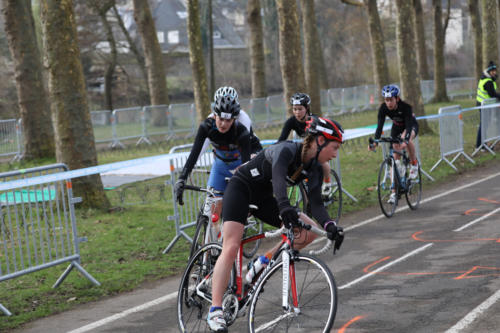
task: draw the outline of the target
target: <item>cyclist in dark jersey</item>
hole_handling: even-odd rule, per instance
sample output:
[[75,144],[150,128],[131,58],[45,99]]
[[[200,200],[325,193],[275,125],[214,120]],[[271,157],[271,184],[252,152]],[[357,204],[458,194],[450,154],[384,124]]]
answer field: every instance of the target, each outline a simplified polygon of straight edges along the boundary
[[[302,143],[286,141],[278,143],[269,147],[254,158],[240,167],[230,181],[224,195],[223,204],[223,245],[222,252],[217,261],[212,280],[212,305],[208,315],[207,322],[213,331],[223,332],[227,329],[221,305],[224,291],[227,285],[232,265],[236,257],[242,237],[249,210],[249,204],[254,204],[259,208],[251,213],[266,223],[279,228],[282,223],[288,227],[292,227],[298,222],[299,216],[296,208],[292,207],[288,199],[287,190],[287,185],[299,182],[305,178],[308,179],[308,195],[311,205],[311,211],[314,218],[327,232],[330,239],[334,239],[342,231],[341,227],[337,227],[336,221],[332,220],[323,204],[321,196],[321,185],[323,177],[323,171],[321,164],[335,158],[342,141],[342,135],[343,131],[340,124],[328,119],[313,116],[308,122],[307,129],[308,134]],[[293,244],[298,250],[314,240],[315,236],[312,232],[302,230]],[[301,212],[300,217],[305,223],[315,223]],[[277,250],[277,245],[272,251]]]
[[[400,88],[396,85],[388,85],[383,87],[382,94],[384,101],[381,105],[378,112],[378,122],[375,134],[375,139],[379,139],[382,133],[383,126],[387,116],[394,122],[391,129],[391,137],[396,138],[401,137],[405,142],[393,145],[395,150],[402,150],[407,148],[411,163],[409,178],[414,179],[418,176],[418,165],[415,148],[413,141],[418,134],[419,127],[411,106],[400,99]],[[400,158],[399,154],[394,154],[398,168],[402,170]],[[374,150],[378,144],[370,145],[369,150]],[[389,200],[395,200],[395,192]]]
[[[311,116],[310,105],[311,100],[308,94],[302,93],[296,93],[291,97],[290,101],[294,115],[286,120],[282,129],[278,142],[283,141],[287,139],[291,131],[294,131],[298,137],[303,138],[306,136],[306,121],[309,116]],[[322,195],[324,200],[328,199],[332,191],[332,185],[330,175],[330,166],[328,161],[322,165],[324,178],[322,186]]]
[[246,127],[234,119],[239,115],[240,109],[240,105],[234,97],[229,95],[225,95],[217,98],[214,105],[214,114],[205,119],[200,125],[191,151],[178,180],[175,185],[176,200],[182,205],[183,203],[183,194],[185,182],[195,165],[204,145],[205,140],[208,139],[214,148],[214,159],[207,185],[218,191],[223,192],[226,187],[225,177],[232,177],[231,171],[250,159],[250,136]]

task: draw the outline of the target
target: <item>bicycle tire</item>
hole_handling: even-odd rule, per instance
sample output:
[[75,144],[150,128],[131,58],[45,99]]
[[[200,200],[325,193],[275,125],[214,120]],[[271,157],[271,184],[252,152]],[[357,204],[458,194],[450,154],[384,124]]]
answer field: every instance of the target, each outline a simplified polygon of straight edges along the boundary
[[[215,264],[222,250],[221,244],[215,243],[210,243],[201,247],[190,260],[182,276],[177,297],[177,308],[178,324],[181,332],[210,332],[206,319],[211,305],[211,290],[212,292],[211,278]],[[235,283],[235,268],[233,264],[233,267],[230,279],[228,290],[231,290]],[[208,300],[196,294],[195,287],[204,288]],[[199,285],[206,277],[206,282],[200,286]]]
[[[384,215],[389,218],[393,216],[398,202],[398,189],[397,178],[394,174],[394,184],[392,184],[390,173],[391,173],[391,169],[394,170],[395,164],[393,158],[387,158],[381,163],[378,175],[377,187],[378,199],[380,207]],[[396,197],[394,203],[389,203],[388,201],[392,192],[393,185],[396,189]]]
[[413,179],[407,178],[407,190],[405,194],[406,200],[408,205],[412,210],[416,210],[420,204],[422,192],[422,178],[420,164],[418,164],[418,169],[417,178]]
[[[248,219],[249,223],[245,228],[243,238],[246,238],[255,235],[261,234],[263,231],[263,222],[253,216]],[[248,243],[243,246],[243,256],[248,259],[253,258],[255,254],[256,254],[261,243],[261,239]]]
[[[282,271],[283,264],[280,260],[266,274],[258,284],[249,309],[248,322],[249,332],[263,331],[282,332],[329,332],[334,323],[337,309],[338,295],[336,284],[333,275],[328,267],[320,259],[307,255],[299,254],[294,258],[290,260],[290,267],[294,269],[299,308],[298,313],[291,309],[290,311],[284,310],[281,303],[283,282]],[[309,293],[305,292],[307,287],[313,289]],[[282,315],[287,319],[279,320]],[[289,292],[290,298],[293,293]]]
[[193,236],[189,257],[190,259],[199,248],[204,245],[205,237],[205,235],[207,231],[208,222],[208,218],[200,212],[197,219],[195,232]]
[[340,219],[342,211],[342,188],[340,179],[334,169],[330,170],[331,175],[332,189],[332,193],[328,196],[327,200],[324,200],[325,207],[327,207],[331,217],[338,222]]

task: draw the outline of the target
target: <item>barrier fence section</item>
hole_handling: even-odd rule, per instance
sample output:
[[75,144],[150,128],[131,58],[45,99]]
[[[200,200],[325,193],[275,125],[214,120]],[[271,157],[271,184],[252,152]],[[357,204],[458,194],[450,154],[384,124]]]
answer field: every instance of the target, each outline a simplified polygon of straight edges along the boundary
[[[163,251],[165,255],[182,236],[192,244],[192,238],[184,231],[188,228],[195,226],[198,214],[206,194],[189,190],[185,190],[183,196],[184,205],[179,205],[176,200],[174,186],[186,162],[193,144],[188,144],[174,147],[169,152],[169,154],[184,152],[186,154],[178,155],[169,160],[170,165],[171,177],[167,184],[171,185],[174,212],[174,216],[168,216],[167,221],[175,220],[176,236]],[[213,153],[209,151],[201,153],[196,164],[187,181],[187,184],[202,187],[206,187],[207,182],[210,169],[213,162]]]
[[[75,203],[81,202],[81,198],[73,198],[71,180],[57,180],[33,186],[7,188],[0,191],[0,282],[57,265],[69,262],[69,266],[55,282],[53,288],[59,286],[74,267],[94,284],[100,286],[99,282],[90,275],[80,264],[80,258],[79,243],[87,240],[78,237],[74,207]],[[1,173],[0,178],[2,182],[33,177],[67,171],[66,164],[54,164],[47,166]],[[7,315],[12,315],[4,306],[0,304],[0,310]]]
[[10,119],[6,120],[0,120],[0,156],[8,156],[15,155],[14,159],[21,157],[22,153],[22,126],[21,119],[18,120],[14,119]]
[[[497,99],[487,99],[482,102],[480,109],[481,142],[480,146],[472,153],[472,157],[476,154],[482,149],[484,149],[491,153],[491,154],[496,155],[492,148],[497,144],[500,139],[500,106],[496,105]],[[489,146],[488,143],[491,143]],[[493,143],[490,142],[494,141]]]
[[[442,161],[444,161],[457,172],[458,170],[453,163],[462,155],[463,156],[472,163],[475,164],[474,160],[464,152],[463,122],[461,119],[462,117],[461,106],[457,105],[444,107],[439,109],[438,113],[440,116],[438,119],[439,124],[440,146],[440,158],[430,170],[431,173]],[[447,156],[455,154],[451,161],[447,160]]]

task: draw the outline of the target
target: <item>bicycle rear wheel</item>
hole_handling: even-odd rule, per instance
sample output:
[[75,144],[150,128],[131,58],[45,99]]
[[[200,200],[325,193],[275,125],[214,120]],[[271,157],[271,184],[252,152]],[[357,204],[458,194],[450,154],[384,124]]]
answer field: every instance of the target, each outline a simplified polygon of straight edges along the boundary
[[418,208],[421,199],[422,189],[422,180],[421,173],[420,164],[418,164],[418,170],[417,177],[414,179],[407,178],[407,191],[405,194],[407,203],[410,208],[410,209],[414,210]]
[[[393,158],[388,158],[382,162],[379,170],[378,177],[378,184],[377,188],[379,204],[384,215],[389,218],[393,216],[394,213],[397,206],[398,198],[398,187],[396,174],[392,175],[395,166]],[[396,196],[394,202],[389,202],[390,197],[392,193],[393,188],[397,189],[396,190]],[[394,183],[393,185],[392,178],[394,178]]]
[[331,169],[330,172],[331,174],[332,192],[324,202],[325,208],[326,206],[330,214],[330,217],[334,219],[338,222],[340,220],[342,209],[342,189],[340,179],[335,171],[336,170]]
[[[296,258],[290,261],[290,280],[289,295],[289,309],[283,309],[282,304],[283,274],[283,262],[279,262],[267,272],[258,285],[250,306],[248,320],[249,332],[329,332],[333,325],[337,308],[337,288],[332,274],[328,267],[317,258],[306,255],[298,254]],[[293,293],[292,289],[293,273],[295,277],[295,289],[297,297],[298,307],[294,309]]]
[[181,331],[186,332],[209,332],[210,330],[206,321],[208,312],[211,305],[212,279],[213,270],[216,262],[222,250],[221,244],[211,243],[200,248],[190,260],[182,277],[177,298],[177,305],[178,321]]
[[[247,219],[248,224],[245,227],[243,238],[249,237],[255,235],[261,234],[263,231],[263,222],[252,216]],[[251,259],[257,252],[261,242],[261,238],[259,240],[247,243],[243,247],[243,254],[246,258]]]

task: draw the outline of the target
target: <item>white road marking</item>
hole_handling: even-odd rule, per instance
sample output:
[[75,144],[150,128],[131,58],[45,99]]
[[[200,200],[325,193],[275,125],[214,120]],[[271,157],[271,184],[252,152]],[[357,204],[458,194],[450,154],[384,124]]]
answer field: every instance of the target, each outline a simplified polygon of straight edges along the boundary
[[456,324],[444,333],[454,333],[459,332],[464,329],[469,325],[480,315],[496,302],[500,299],[500,290],[499,290],[491,296],[478,306],[470,312]]
[[[154,300],[105,318],[71,331],[67,333],[84,333],[101,326],[105,325],[134,313],[147,309],[151,307],[168,301],[177,297],[177,292],[175,292]],[[354,284],[359,282],[378,272],[403,260],[412,255],[424,250],[428,247],[432,245],[432,243],[430,243],[418,249],[417,249],[394,261],[381,267],[380,268],[349,283],[338,288],[341,289],[347,288]],[[478,184],[498,176],[500,176],[500,172],[495,174],[494,174],[487,177],[459,187],[422,200],[421,204],[447,195]],[[346,228],[343,230],[348,231],[376,221],[384,217],[384,215],[382,214]],[[408,209],[408,206],[397,209],[396,213]]]
[[454,230],[453,231],[457,232],[466,229],[466,228],[475,224],[493,215],[499,211],[500,211],[500,207],[496,209],[487,214],[484,215],[466,224],[461,227]]
[[338,288],[339,290],[351,287],[353,285],[358,283],[379,272],[384,270],[389,267],[398,263],[405,260],[406,259],[423,251],[433,245],[433,243],[429,243],[408,253],[401,257],[371,272],[364,275],[359,278],[352,281]]
[[128,309],[124,311],[108,317],[102,319],[69,332],[67,333],[81,333],[90,331],[94,329],[112,322],[127,316],[133,313],[139,312],[145,310],[149,308],[173,299],[177,298],[178,291],[156,299],[138,306]]

